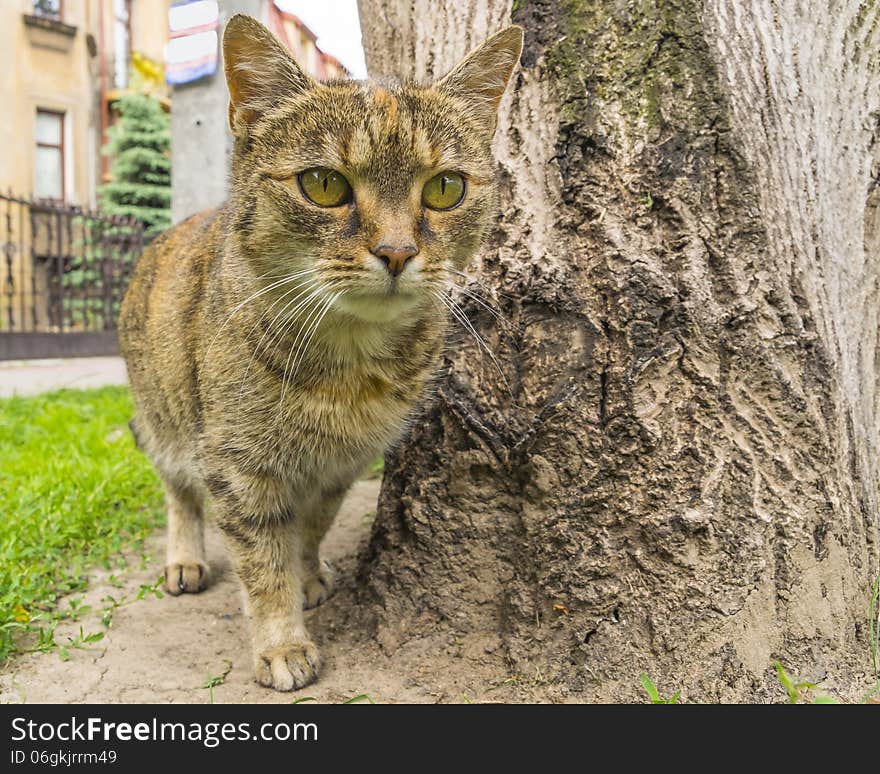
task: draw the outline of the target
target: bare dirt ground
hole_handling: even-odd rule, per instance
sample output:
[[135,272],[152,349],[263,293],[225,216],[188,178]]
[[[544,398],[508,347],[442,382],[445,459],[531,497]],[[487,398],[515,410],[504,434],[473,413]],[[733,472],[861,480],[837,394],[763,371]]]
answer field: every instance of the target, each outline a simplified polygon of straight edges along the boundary
[[307,624],[323,655],[324,665],[320,681],[295,693],[279,693],[262,687],[253,681],[246,623],[238,584],[226,555],[219,532],[210,524],[208,534],[208,553],[213,575],[211,586],[201,594],[144,598],[116,609],[110,628],[105,631],[100,620],[103,597],[135,599],[142,584],[153,584],[162,570],[165,534],[158,534],[148,542],[146,562],[136,561],[111,584],[108,571],[96,572],[84,600],[95,610],[76,622],[65,622],[56,629],[56,640],[63,645],[82,629],[85,634],[104,631],[104,638],[83,648],[68,648],[69,661],[62,661],[58,651],[20,656],[7,663],[0,675],[0,703],[206,703],[211,700],[205,681],[226,674],[224,681],[213,688],[214,703],[287,703],[308,696],[322,702],[337,703],[365,694],[378,703],[410,702],[529,701],[548,700],[540,681],[508,672],[498,644],[481,639],[468,642],[440,633],[384,646],[348,625],[352,612],[356,553],[367,539],[380,485],[377,480],[356,482],[324,544],[324,556],[335,563],[338,573],[338,592],[322,606],[307,613]]

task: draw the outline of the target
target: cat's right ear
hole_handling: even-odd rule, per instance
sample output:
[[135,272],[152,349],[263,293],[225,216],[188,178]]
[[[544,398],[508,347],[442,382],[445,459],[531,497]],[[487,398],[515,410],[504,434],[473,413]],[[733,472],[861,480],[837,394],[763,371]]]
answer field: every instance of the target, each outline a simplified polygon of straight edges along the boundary
[[514,25],[497,32],[469,54],[448,74],[435,85],[440,89],[449,92],[469,103],[474,115],[481,119],[490,136],[494,132],[497,108],[515,67],[521,56],[523,45],[523,28]]
[[300,93],[314,87],[316,82],[303,71],[274,35],[262,24],[252,17],[242,14],[235,14],[227,23],[223,37],[223,54],[225,74],[230,95],[229,120],[231,131],[237,136],[247,133],[247,128],[263,114],[277,105],[280,99]]

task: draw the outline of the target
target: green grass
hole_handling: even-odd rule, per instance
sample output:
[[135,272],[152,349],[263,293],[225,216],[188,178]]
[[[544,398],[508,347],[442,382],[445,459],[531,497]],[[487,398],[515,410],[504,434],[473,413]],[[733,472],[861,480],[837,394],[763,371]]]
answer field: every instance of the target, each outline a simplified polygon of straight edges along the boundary
[[[774,661],[774,667],[776,671],[777,678],[788,696],[788,704],[796,704],[801,703],[805,691],[811,692],[816,690],[820,687],[818,683],[798,679],[791,676],[779,661]],[[835,704],[839,703],[835,698],[823,695],[813,697],[808,703],[817,704]]]
[[0,400],[0,664],[19,649],[46,650],[55,647],[53,633],[56,622],[79,615],[76,604],[63,612],[56,607],[60,596],[85,589],[88,571],[98,565],[110,568],[124,566],[123,553],[140,547],[142,541],[162,520],[161,487],[148,459],[136,448],[126,425],[133,411],[129,390],[119,387],[85,391],[65,390],[40,396]]
[[214,694],[213,689],[218,686],[224,684],[226,679],[233,668],[233,664],[230,660],[225,660],[224,671],[218,675],[208,677],[201,686],[201,688],[209,690],[209,703],[214,705]]
[[[352,704],[357,704],[361,703],[376,704],[375,700],[368,694],[361,694],[340,702],[342,705]],[[291,705],[296,705],[306,703],[316,703],[319,701],[313,697],[307,696],[296,699],[290,702]]]
[[640,674],[640,681],[650,700],[651,704],[669,704],[674,705],[680,702],[681,691],[677,690],[670,698],[662,698],[658,689],[652,679],[645,673]]

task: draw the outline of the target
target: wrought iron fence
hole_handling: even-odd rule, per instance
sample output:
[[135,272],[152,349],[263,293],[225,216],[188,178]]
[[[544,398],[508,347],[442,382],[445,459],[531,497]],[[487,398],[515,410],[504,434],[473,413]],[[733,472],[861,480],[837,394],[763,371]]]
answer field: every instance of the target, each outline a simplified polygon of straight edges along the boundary
[[32,200],[15,196],[10,192],[0,196],[0,359],[109,354],[117,352],[116,323],[119,306],[133,266],[143,247],[143,227],[138,221],[116,217],[53,201]]

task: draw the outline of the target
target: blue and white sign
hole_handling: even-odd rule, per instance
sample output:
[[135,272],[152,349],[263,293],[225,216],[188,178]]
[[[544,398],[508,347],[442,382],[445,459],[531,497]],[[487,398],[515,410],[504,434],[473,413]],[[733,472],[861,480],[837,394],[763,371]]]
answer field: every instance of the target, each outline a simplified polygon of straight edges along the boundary
[[165,49],[166,83],[174,85],[192,82],[215,73],[218,65],[219,28],[219,6],[217,0],[177,0],[169,9],[169,41]]

